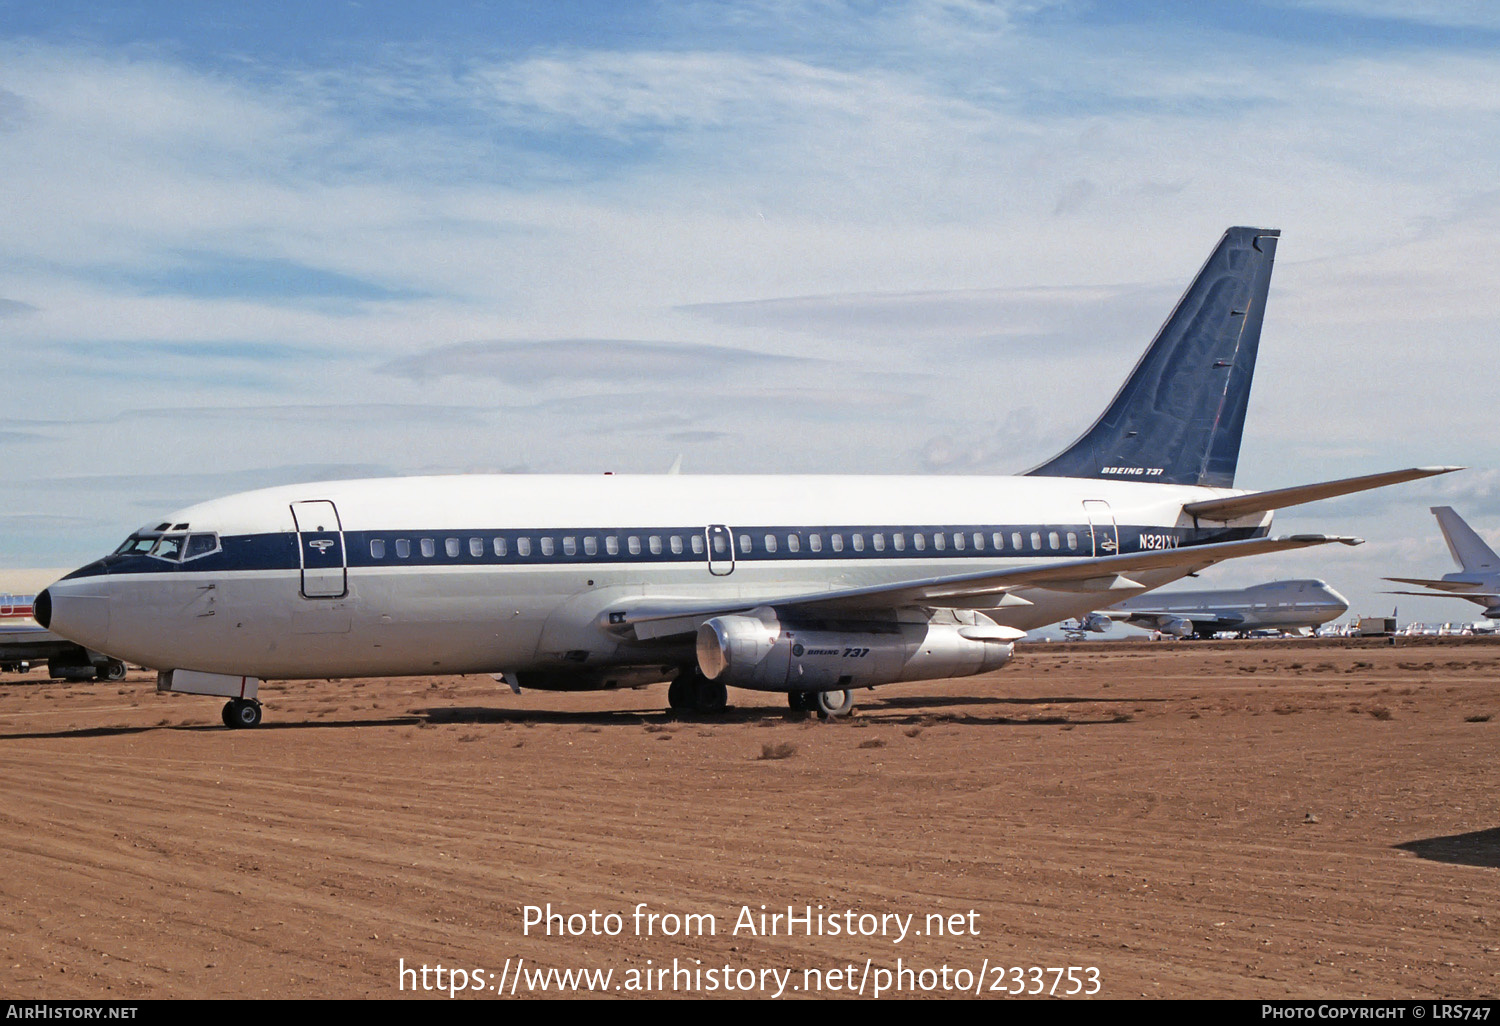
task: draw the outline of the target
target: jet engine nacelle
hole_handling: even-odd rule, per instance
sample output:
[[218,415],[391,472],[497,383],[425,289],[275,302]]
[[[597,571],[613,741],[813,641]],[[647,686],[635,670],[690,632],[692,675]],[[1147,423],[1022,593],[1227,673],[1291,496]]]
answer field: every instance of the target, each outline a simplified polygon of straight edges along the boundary
[[1490,620],[1500,620],[1500,605],[1496,605],[1488,608],[1484,611],[1484,618]]
[[1013,642],[1025,632],[998,625],[979,614],[965,614],[973,623],[929,621],[836,624],[820,623],[816,628],[782,622],[774,610],[764,609],[749,613],[715,617],[700,626],[697,637],[697,661],[705,677],[741,688],[764,691],[822,691],[979,674],[1002,667],[1012,654]]
[[1174,617],[1163,621],[1158,628],[1161,632],[1178,638],[1186,638],[1192,636],[1194,632],[1194,627],[1192,621],[1187,619]]
[[1104,633],[1110,630],[1113,620],[1106,614],[1099,612],[1093,612],[1081,618],[1079,622],[1082,629],[1089,632],[1098,633]]

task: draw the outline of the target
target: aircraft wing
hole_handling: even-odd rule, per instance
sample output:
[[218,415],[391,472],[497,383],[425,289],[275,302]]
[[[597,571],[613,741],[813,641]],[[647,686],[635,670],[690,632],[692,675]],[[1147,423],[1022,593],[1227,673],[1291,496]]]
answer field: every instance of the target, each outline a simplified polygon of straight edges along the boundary
[[1167,569],[1200,570],[1227,559],[1332,543],[1361,544],[1361,539],[1320,535],[1299,535],[1276,538],[1264,538],[1067,561],[852,588],[838,588],[810,593],[743,596],[733,602],[643,597],[605,612],[604,625],[619,632],[630,628],[639,641],[692,632],[705,618],[767,606],[824,616],[864,613],[907,607],[987,609],[1030,604],[1013,592],[1028,588],[1107,595],[1112,592],[1146,590],[1128,574]]
[[1186,620],[1191,622],[1195,630],[1223,631],[1234,630],[1244,621],[1244,617],[1234,613],[1206,611],[1193,612],[1158,610],[1131,610],[1125,618],[1125,623],[1144,629],[1160,629],[1172,623]]
[[1452,466],[1435,466],[1414,468],[1252,493],[1238,496],[1187,503],[1183,508],[1185,513],[1198,519],[1221,522],[1319,500],[1451,472],[1465,468]]
[[1485,584],[1467,581],[1453,581],[1398,578],[1384,578],[1386,580],[1398,583],[1404,583],[1434,589],[1438,591],[1463,594],[1470,593],[1484,593],[1489,589]]

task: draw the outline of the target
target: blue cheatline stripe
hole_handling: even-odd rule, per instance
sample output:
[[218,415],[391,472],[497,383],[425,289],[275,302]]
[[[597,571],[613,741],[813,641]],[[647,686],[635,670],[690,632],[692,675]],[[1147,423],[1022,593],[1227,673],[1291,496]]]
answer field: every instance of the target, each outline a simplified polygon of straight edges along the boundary
[[[417,566],[493,566],[703,564],[710,559],[706,552],[693,552],[692,539],[705,540],[705,528],[675,527],[643,528],[472,529],[431,531],[345,531],[344,542],[349,568]],[[737,563],[849,560],[948,560],[1021,557],[1086,558],[1095,554],[1088,524],[1009,524],[1005,525],[963,525],[791,527],[731,527]],[[219,572],[234,570],[297,570],[302,566],[295,532],[225,536],[218,552],[180,564],[140,555],[113,556],[75,572],[74,576],[108,573]],[[1268,528],[1194,528],[1120,525],[1117,552],[1101,550],[1098,556],[1178,548],[1266,536]],[[339,567],[336,548],[325,551],[326,564],[309,553],[308,569]],[[372,542],[383,544],[383,556],[372,555]],[[682,552],[672,552],[671,538],[680,538]],[[397,555],[400,542],[406,542],[408,556]],[[1113,533],[1100,532],[1098,539],[1114,541]],[[652,552],[651,538],[659,539],[660,552]],[[728,555],[714,554],[714,562],[728,562]],[[424,555],[423,541],[431,542],[431,555]],[[615,539],[616,551],[610,553],[606,539]],[[338,538],[326,532],[308,537]],[[774,553],[767,544],[767,536],[775,540]],[[586,539],[593,539],[594,551],[589,553]],[[996,533],[1002,536],[1003,545],[994,545]],[[450,555],[450,542],[456,544],[457,555]],[[631,551],[631,538],[636,539],[638,551]],[[895,547],[898,534],[904,547]],[[478,554],[470,546],[478,540]],[[875,547],[878,535],[884,548]]]

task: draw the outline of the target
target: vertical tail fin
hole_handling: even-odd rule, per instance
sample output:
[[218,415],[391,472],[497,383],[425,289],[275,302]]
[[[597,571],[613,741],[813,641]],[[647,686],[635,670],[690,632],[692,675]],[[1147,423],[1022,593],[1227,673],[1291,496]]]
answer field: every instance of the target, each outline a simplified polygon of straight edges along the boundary
[[1279,230],[1235,227],[1229,228],[1103,415],[1068,449],[1027,473],[1031,475],[1141,480],[1153,482],[1231,487],[1233,482]]
[[1439,525],[1453,558],[1465,572],[1491,572],[1500,571],[1500,559],[1489,545],[1450,507],[1432,507],[1431,512],[1437,517]]

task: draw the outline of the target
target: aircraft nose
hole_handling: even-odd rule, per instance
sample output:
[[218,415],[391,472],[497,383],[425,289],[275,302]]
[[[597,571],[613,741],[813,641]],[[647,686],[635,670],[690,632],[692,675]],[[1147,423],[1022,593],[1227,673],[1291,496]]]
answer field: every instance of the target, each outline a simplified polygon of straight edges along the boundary
[[105,578],[86,577],[59,581],[50,586],[34,599],[34,615],[41,626],[86,648],[103,651],[108,643],[109,629],[109,598]]

